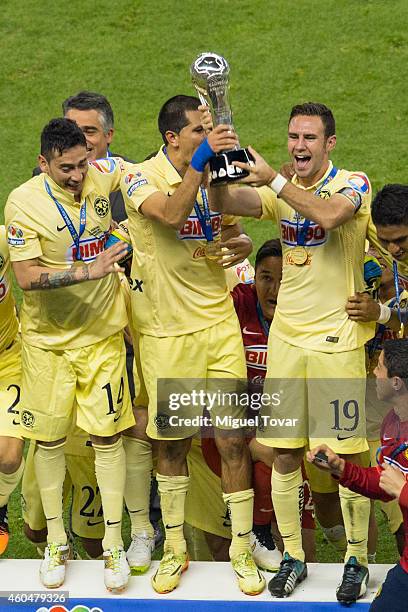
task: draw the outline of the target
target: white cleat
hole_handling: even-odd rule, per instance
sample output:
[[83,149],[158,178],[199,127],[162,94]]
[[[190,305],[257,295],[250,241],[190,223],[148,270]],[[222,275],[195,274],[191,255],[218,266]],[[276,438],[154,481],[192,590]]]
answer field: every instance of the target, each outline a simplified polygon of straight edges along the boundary
[[275,546],[272,536],[268,534],[263,538],[264,534],[256,533],[252,531],[250,535],[250,544],[253,558],[258,568],[271,572],[276,572],[279,570],[282,559],[282,555],[279,550]]
[[40,566],[40,578],[43,585],[48,588],[58,588],[63,584],[65,577],[66,562],[69,556],[69,546],[65,545],[60,545],[56,543],[50,543],[45,549],[44,556]]
[[129,564],[132,575],[145,573],[149,568],[151,564],[151,555],[155,548],[155,536],[149,536],[146,531],[135,534],[132,535],[132,540],[126,554],[127,560]]
[[121,548],[117,547],[112,548],[103,552],[104,566],[104,579],[106,588],[110,591],[115,592],[121,592],[126,588],[131,572],[126,557],[125,551]]

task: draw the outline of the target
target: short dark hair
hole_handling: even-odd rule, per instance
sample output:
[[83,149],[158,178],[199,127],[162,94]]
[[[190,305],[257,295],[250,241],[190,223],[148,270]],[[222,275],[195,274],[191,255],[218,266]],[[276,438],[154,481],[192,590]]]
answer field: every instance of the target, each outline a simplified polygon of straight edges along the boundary
[[114,116],[112,108],[106,97],[98,93],[87,91],[82,91],[77,94],[66,99],[62,104],[62,109],[65,116],[70,109],[83,110],[96,110],[101,116],[103,128],[105,134],[114,127]]
[[383,346],[384,354],[384,363],[388,372],[388,377],[398,376],[405,381],[408,381],[408,339],[393,339],[385,341]]
[[288,125],[293,117],[300,115],[309,116],[319,116],[321,119],[324,126],[325,135],[326,139],[333,135],[336,133],[335,120],[332,111],[328,107],[321,103],[309,102],[296,105],[292,108],[290,115]]
[[265,258],[270,257],[282,257],[282,249],[281,244],[279,239],[270,239],[263,244],[258,250],[256,255],[255,264],[255,271],[259,265]]
[[41,135],[41,153],[46,159],[48,163],[57,152],[60,156],[66,151],[78,145],[86,147],[86,140],[84,134],[75,121],[65,118],[54,118],[43,129]]
[[374,224],[380,226],[397,225],[408,225],[408,185],[396,184],[387,184],[377,193],[372,203],[371,213]]
[[200,104],[200,100],[196,97],[183,95],[177,95],[166,101],[159,112],[158,121],[158,128],[162,136],[163,141],[167,146],[167,140],[165,135],[168,130],[178,134],[188,123],[186,115],[186,111],[193,111],[197,110]]

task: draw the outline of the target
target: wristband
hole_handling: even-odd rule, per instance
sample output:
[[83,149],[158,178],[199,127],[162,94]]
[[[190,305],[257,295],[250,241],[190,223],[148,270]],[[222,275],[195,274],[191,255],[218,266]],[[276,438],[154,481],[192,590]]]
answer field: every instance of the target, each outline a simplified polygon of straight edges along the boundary
[[269,185],[272,190],[277,194],[275,195],[279,195],[283,188],[286,184],[288,180],[278,173],[276,176]]
[[202,142],[193,155],[190,165],[198,172],[202,173],[205,169],[205,167],[211,157],[213,157],[214,153],[208,142],[208,138],[204,138],[206,139]]
[[392,312],[391,308],[385,305],[381,304],[380,305],[380,314],[377,320],[377,323],[384,324],[385,324],[390,320]]

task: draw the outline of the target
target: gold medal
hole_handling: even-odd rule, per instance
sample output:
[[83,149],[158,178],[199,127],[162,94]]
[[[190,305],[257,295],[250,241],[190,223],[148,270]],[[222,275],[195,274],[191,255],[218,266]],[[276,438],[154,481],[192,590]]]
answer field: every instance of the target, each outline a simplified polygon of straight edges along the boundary
[[295,264],[300,266],[305,264],[308,258],[308,254],[306,250],[303,246],[298,245],[291,250],[290,253],[292,259]]
[[218,240],[213,240],[211,241],[207,241],[205,248],[205,254],[206,258],[212,261],[218,261],[220,258]]

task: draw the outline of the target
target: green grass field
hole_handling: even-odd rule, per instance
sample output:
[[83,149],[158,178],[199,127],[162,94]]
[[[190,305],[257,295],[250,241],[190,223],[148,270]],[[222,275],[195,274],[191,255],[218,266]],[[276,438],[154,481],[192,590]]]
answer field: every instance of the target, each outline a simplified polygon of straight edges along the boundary
[[[333,157],[338,166],[367,172],[375,189],[387,182],[406,182],[405,127],[407,108],[406,68],[408,56],[408,34],[404,25],[408,16],[408,6],[405,0],[296,0],[245,1],[209,0],[205,3],[192,2],[101,0],[97,3],[73,0],[69,3],[27,0],[22,3],[3,0],[0,24],[0,49],[2,60],[2,77],[0,83],[1,158],[2,178],[0,185],[0,222],[3,222],[3,208],[9,191],[29,178],[38,153],[40,131],[50,118],[61,115],[61,100],[81,89],[100,91],[111,101],[116,117],[116,132],[113,149],[139,161],[161,144],[156,125],[158,110],[165,100],[178,93],[193,93],[188,68],[199,51],[212,50],[226,56],[231,68],[231,99],[241,144],[251,144],[278,168],[286,159],[286,124],[291,106],[298,102],[311,100],[324,102],[333,109],[337,122],[338,145]],[[21,520],[13,517],[13,538],[9,551],[10,556],[32,556],[34,551],[20,538]],[[245,225],[256,246],[276,234],[272,224],[247,221]],[[386,531],[381,528],[378,561],[393,562],[397,555]],[[319,544],[319,557],[323,560],[335,560],[325,544]],[[13,511],[15,517],[17,496],[15,492]]]

